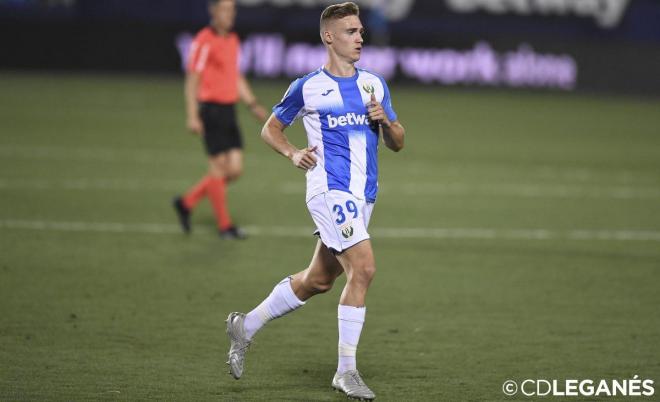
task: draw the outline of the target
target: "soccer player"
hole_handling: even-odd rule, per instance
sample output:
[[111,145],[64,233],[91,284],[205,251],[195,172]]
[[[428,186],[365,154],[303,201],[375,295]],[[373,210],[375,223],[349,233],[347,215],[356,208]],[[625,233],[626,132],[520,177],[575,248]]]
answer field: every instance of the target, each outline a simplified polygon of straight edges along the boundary
[[[294,166],[306,171],[307,185],[306,202],[320,238],[308,267],[278,283],[267,298],[247,314],[231,313],[227,320],[227,332],[230,339],[229,364],[231,374],[237,379],[241,377],[246,350],[254,336],[267,322],[298,309],[312,296],[329,291],[337,277],[346,272],[347,281],[339,300],[338,313],[338,366],[331,385],[353,398],[372,399],[376,396],[364,383],[356,366],[356,352],[366,313],[365,298],[375,272],[374,254],[367,229],[378,190],[377,176],[378,172],[377,153],[380,134],[387,147],[394,151],[402,150],[404,143],[404,128],[397,120],[386,83],[380,76],[355,67],[362,51],[364,30],[359,18],[359,7],[351,2],[328,6],[321,15],[320,34],[327,51],[327,62],[323,67],[293,82],[263,128],[262,137],[274,150],[291,160]],[[308,146],[300,150],[291,144],[283,132],[297,118],[302,118],[308,139]]]
[[264,122],[266,118],[266,111],[258,102],[244,76],[239,72],[238,61],[240,43],[237,35],[232,31],[236,14],[235,0],[210,0],[208,7],[211,19],[210,25],[199,32],[192,43],[184,88],[187,117],[187,127],[194,134],[203,136],[208,155],[209,167],[208,174],[185,194],[174,199],[174,206],[184,232],[190,233],[190,214],[197,203],[205,196],[209,198],[216,216],[220,237],[228,239],[240,239],[245,237],[244,232],[234,225],[227,207],[225,184],[238,179],[242,172],[242,139],[235,112],[235,105],[240,98],[258,120]]

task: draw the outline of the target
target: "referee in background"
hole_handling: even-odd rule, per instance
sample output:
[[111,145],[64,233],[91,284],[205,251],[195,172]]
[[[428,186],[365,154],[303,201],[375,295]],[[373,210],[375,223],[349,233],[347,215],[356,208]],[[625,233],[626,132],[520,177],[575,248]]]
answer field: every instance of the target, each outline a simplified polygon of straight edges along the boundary
[[245,233],[233,223],[227,206],[226,185],[241,176],[243,165],[243,143],[236,116],[235,105],[239,99],[245,103],[256,119],[263,123],[267,116],[266,111],[258,102],[245,78],[239,71],[239,59],[240,41],[236,33],[232,31],[236,14],[235,0],[210,0],[208,6],[211,23],[197,34],[191,46],[184,89],[187,118],[187,127],[192,133],[203,137],[209,161],[209,169],[207,174],[185,194],[174,199],[174,206],[185,234],[190,232],[190,215],[194,207],[204,196],[208,196],[216,216],[220,237],[226,239],[245,239]]

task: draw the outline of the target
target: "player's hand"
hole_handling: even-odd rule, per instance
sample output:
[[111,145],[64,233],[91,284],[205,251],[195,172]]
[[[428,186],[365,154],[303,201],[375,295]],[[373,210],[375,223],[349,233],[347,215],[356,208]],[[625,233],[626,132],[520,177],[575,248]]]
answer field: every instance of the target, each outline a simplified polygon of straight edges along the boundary
[[390,127],[391,123],[386,114],[381,104],[376,99],[375,95],[372,92],[371,97],[371,101],[367,104],[368,110],[368,117],[370,121],[378,123],[386,127]]
[[187,122],[187,127],[189,131],[193,134],[198,135],[202,135],[204,131],[203,123],[202,122],[200,118],[196,117],[197,118],[189,118]]
[[317,146],[309,147],[296,151],[293,155],[291,159],[294,165],[299,168],[303,170],[307,170],[311,169],[316,166],[317,158],[313,155],[317,148]]
[[256,119],[262,123],[265,123],[268,117],[268,115],[266,109],[261,105],[257,103],[253,105],[250,109],[251,112]]

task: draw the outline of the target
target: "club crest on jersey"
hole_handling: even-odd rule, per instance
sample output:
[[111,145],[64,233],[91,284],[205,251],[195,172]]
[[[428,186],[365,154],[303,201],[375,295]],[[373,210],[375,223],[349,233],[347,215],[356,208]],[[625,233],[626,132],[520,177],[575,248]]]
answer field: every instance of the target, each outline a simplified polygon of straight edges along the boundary
[[373,84],[363,84],[362,89],[369,94],[374,94],[375,92],[375,88],[374,88]]
[[342,236],[346,239],[348,239],[354,234],[354,230],[351,224],[344,225],[341,229]]

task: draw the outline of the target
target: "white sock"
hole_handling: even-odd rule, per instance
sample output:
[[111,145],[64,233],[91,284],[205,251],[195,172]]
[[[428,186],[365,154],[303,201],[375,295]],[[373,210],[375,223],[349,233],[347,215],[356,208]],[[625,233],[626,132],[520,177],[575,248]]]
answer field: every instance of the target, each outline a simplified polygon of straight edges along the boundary
[[287,277],[277,284],[273,289],[269,296],[260,304],[246,315],[244,322],[244,326],[247,338],[250,339],[268,322],[274,319],[282,316],[306,304],[296,296],[291,286],[291,278]]
[[338,305],[338,324],[339,334],[338,357],[338,364],[337,373],[341,374],[347,371],[356,369],[356,352],[361,332],[365,319],[366,311],[366,307],[358,307]]

